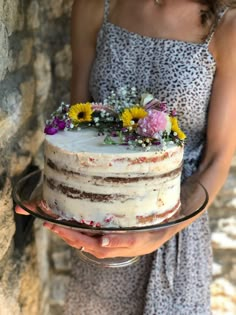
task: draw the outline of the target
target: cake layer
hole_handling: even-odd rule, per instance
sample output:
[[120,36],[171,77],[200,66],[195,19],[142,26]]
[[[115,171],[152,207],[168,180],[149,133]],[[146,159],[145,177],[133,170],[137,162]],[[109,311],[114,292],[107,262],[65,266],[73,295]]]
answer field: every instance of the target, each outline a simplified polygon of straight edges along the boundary
[[154,224],[158,223],[173,215],[179,209],[180,183],[181,168],[183,153],[183,148],[175,145],[169,145],[166,150],[158,151],[153,147],[151,151],[146,152],[136,149],[131,150],[124,146],[103,145],[103,137],[98,137],[96,132],[90,129],[77,132],[67,132],[59,133],[53,137],[47,136],[45,143],[45,179],[43,189],[44,198],[52,210],[68,219],[74,219],[78,221],[104,226],[108,225],[126,227]]

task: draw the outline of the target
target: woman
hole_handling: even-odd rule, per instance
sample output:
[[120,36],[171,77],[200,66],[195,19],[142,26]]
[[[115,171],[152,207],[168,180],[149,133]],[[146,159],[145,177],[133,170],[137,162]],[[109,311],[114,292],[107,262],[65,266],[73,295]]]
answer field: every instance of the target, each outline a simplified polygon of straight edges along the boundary
[[[194,176],[207,188],[210,197],[209,204],[213,201],[226,179],[235,147],[236,119],[236,56],[234,52],[236,45],[236,11],[229,6],[234,2],[229,0],[226,7],[221,1],[205,0],[198,1],[184,0],[75,0],[72,12],[72,45],[73,67],[71,98],[73,104],[91,99],[102,101],[112,89],[133,84],[139,92],[148,91],[177,109],[181,126],[188,137],[185,152],[183,178]],[[73,272],[65,311],[66,315],[89,314],[166,315],[205,315],[210,314],[211,248],[207,213],[205,212],[201,217],[166,230],[151,233],[116,235],[108,235],[98,238],[93,238],[72,230],[46,223],[45,226],[55,232],[70,245],[78,249],[82,248],[99,258],[142,255],[141,261],[132,266],[116,270],[98,269],[82,263],[75,256]]]

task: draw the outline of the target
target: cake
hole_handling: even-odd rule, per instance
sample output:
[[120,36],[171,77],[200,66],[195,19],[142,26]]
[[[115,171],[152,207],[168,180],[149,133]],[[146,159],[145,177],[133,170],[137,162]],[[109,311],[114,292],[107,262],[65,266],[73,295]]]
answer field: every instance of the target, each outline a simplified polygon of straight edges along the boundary
[[[97,119],[91,124],[92,118],[87,118],[89,123],[86,128],[74,128],[75,119],[68,122],[73,122],[71,131],[66,120],[73,117],[75,108],[62,106],[58,112],[63,114],[64,120],[54,113],[53,119],[47,123],[48,132],[45,138],[44,152],[45,158],[43,193],[43,197],[46,204],[54,213],[67,220],[74,220],[80,223],[96,227],[119,227],[123,228],[155,225],[167,220],[180,210],[180,189],[183,154],[184,147],[179,136],[182,132],[176,124],[176,120],[171,123],[168,115],[151,117],[151,109],[147,110],[148,114],[141,117],[139,123],[132,127],[124,125],[128,118],[123,116],[122,133],[117,134],[118,127],[121,117],[119,114],[119,122],[117,126],[117,120],[109,120],[109,128],[97,123]],[[155,129],[155,136],[151,137],[147,130],[151,120],[155,119],[155,127],[159,118],[166,121],[162,131]],[[78,111],[84,111],[88,114],[87,106],[91,106],[87,103],[77,107],[77,117],[82,117]],[[122,139],[120,143],[113,145],[117,138]],[[98,109],[99,105],[93,103],[93,109]],[[135,110],[136,115],[140,108]],[[163,141],[164,137],[169,141]],[[161,134],[162,138],[156,135]],[[139,115],[144,114],[139,111]],[[101,107],[98,112],[101,113]]]
[[52,136],[46,136],[45,147],[45,160],[43,194],[44,198],[52,210],[66,219],[73,219],[79,222],[97,226],[108,226],[127,227],[151,225],[159,223],[171,217],[180,208],[180,182],[183,153],[183,147],[171,144],[164,150],[152,150],[145,152],[134,150],[128,150],[123,146],[114,146],[104,145],[103,141],[96,131],[90,129],[74,132],[66,131]]

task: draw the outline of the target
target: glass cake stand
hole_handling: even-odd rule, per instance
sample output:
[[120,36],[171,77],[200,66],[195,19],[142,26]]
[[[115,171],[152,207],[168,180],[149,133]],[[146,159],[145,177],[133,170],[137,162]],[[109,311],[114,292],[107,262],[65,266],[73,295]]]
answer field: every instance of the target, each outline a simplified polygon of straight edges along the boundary
[[[30,214],[39,219],[69,228],[75,229],[82,233],[88,233],[94,235],[104,235],[110,233],[114,234],[139,233],[150,231],[157,231],[164,228],[168,228],[190,220],[202,212],[206,206],[208,201],[208,194],[203,185],[198,182],[188,181],[181,186],[181,208],[179,212],[165,222],[159,224],[141,227],[135,227],[119,228],[109,227],[103,228],[93,227],[73,221],[68,221],[44,209],[40,206],[40,202],[42,199],[42,193],[43,173],[41,170],[37,170],[19,180],[14,188],[13,193],[14,199],[17,204]],[[86,252],[78,251],[78,255],[82,261],[103,267],[115,268],[128,266],[138,261],[140,257],[122,257],[99,259]]]

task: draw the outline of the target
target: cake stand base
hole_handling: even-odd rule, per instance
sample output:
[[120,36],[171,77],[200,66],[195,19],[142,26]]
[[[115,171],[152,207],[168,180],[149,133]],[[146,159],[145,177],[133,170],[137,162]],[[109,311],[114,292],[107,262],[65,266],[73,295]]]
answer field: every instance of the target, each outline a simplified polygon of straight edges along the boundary
[[94,265],[105,268],[119,268],[129,266],[137,262],[140,258],[139,256],[133,257],[125,257],[107,258],[103,259],[97,258],[94,256],[88,253],[79,251],[78,254],[79,257],[81,261]]

